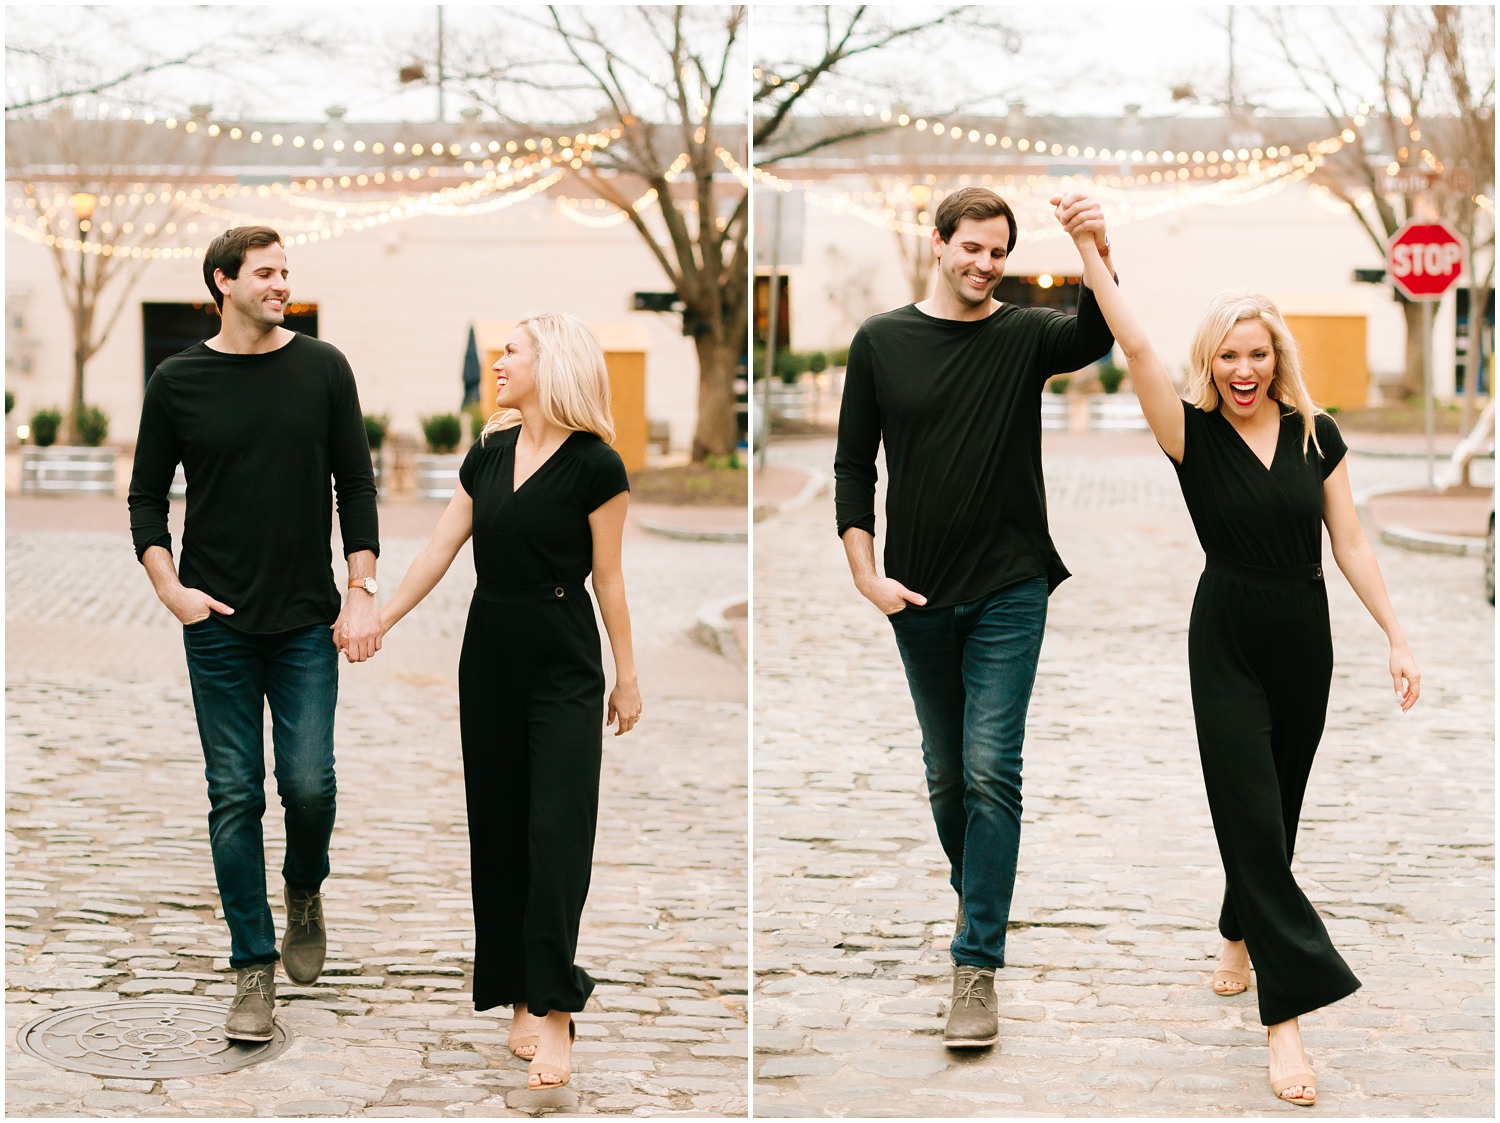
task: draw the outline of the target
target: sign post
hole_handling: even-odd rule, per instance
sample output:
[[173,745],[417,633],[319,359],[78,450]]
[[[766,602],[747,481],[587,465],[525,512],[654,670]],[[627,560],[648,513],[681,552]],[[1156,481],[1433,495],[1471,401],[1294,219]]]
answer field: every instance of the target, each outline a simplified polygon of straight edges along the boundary
[[1389,241],[1387,253],[1387,269],[1393,283],[1410,300],[1429,304],[1422,311],[1422,339],[1424,404],[1429,488],[1435,485],[1435,466],[1431,341],[1431,326],[1437,303],[1457,282],[1464,266],[1463,245],[1455,231],[1446,223],[1439,220],[1412,220],[1403,225]]

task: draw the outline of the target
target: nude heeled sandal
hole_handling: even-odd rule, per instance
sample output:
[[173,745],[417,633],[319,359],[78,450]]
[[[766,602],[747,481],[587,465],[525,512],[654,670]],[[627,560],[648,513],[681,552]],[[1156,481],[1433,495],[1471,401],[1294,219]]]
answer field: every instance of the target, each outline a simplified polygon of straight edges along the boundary
[[1221,968],[1214,971],[1212,977],[1212,986],[1215,993],[1225,997],[1235,996],[1244,993],[1249,987],[1251,981],[1250,972],[1235,969]]
[[[528,1089],[535,1090],[560,1087],[569,1083],[571,1078],[571,1067],[563,1068],[540,1061],[533,1060],[528,1068]],[[576,1039],[576,1027],[570,1016],[569,1023],[570,1060],[571,1058],[571,1047]],[[543,1074],[558,1077],[555,1082],[544,1082],[540,1079]],[[531,1076],[537,1076],[538,1084],[531,1084]]]

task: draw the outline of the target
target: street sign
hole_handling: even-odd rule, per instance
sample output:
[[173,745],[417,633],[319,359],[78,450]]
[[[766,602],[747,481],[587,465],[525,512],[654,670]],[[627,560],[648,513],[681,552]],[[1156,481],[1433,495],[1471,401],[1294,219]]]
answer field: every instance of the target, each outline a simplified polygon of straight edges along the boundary
[[1392,238],[1388,246],[1387,268],[1393,283],[1410,299],[1416,301],[1437,301],[1456,283],[1463,268],[1464,256],[1462,243],[1452,228],[1442,221],[1414,220],[1403,226]]

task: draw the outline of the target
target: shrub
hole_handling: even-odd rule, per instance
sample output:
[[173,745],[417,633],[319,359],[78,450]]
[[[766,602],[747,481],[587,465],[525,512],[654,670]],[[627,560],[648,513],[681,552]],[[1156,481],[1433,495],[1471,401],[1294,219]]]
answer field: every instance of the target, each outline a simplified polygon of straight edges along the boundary
[[372,452],[377,451],[381,448],[389,430],[389,422],[388,415],[372,415],[366,414],[363,419],[369,447]]
[[784,351],[776,353],[775,360],[775,374],[784,383],[790,385],[796,383],[802,373],[807,369],[805,356],[799,353],[791,351]]
[[1118,392],[1125,376],[1125,370],[1112,362],[1107,362],[1100,365],[1098,372],[1098,377],[1104,393],[1111,394]]
[[78,440],[87,447],[99,447],[107,437],[109,426],[108,416],[103,410],[94,406],[84,405],[79,409],[75,422],[75,431]]
[[60,411],[53,409],[42,409],[33,414],[29,423],[31,439],[37,447],[47,447],[55,443],[62,425],[63,417]]
[[1067,376],[1058,376],[1049,380],[1047,384],[1047,388],[1051,393],[1059,395],[1065,394],[1069,387],[1071,379]]
[[847,366],[848,356],[848,348],[840,348],[831,352],[829,357],[830,365],[841,368]]
[[457,448],[462,438],[462,422],[458,415],[451,413],[443,413],[421,418],[421,427],[429,450],[434,453],[451,453]]
[[829,365],[828,357],[823,351],[815,351],[808,358],[808,369],[815,374],[820,373],[827,369]]
[[15,403],[14,394],[7,390],[5,393],[5,413],[7,417],[13,411]]

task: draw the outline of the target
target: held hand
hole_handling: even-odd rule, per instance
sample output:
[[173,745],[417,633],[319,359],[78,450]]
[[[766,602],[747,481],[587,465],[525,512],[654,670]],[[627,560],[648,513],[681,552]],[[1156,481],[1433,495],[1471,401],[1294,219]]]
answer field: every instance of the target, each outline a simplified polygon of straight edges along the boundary
[[1409,711],[1417,701],[1420,693],[1420,675],[1410,648],[1403,644],[1391,648],[1389,668],[1402,712]]
[[349,594],[342,612],[331,627],[336,647],[343,652],[350,663],[362,662],[372,657],[380,648],[383,634],[375,598],[360,590],[353,590]]
[[1068,234],[1077,242],[1092,236],[1101,256],[1108,256],[1109,249],[1102,207],[1087,195],[1076,193],[1064,193],[1053,197],[1049,200],[1055,209],[1055,215]]
[[927,604],[927,597],[908,589],[899,582],[891,578],[876,578],[860,588],[860,592],[878,609],[887,616],[893,615],[905,609],[908,604],[923,605]]
[[606,725],[617,724],[614,735],[619,736],[630,731],[637,724],[642,712],[642,701],[637,682],[632,681],[627,683],[617,683],[609,694]]
[[169,599],[164,597],[163,602],[166,606],[184,626],[194,624],[206,619],[214,612],[226,615],[233,615],[234,609],[216,600],[201,590],[181,586]]

